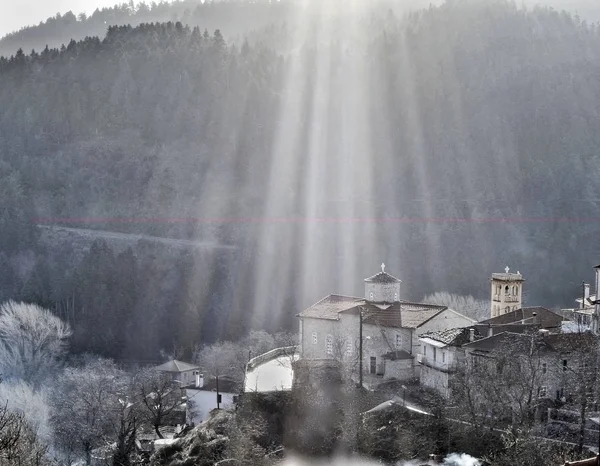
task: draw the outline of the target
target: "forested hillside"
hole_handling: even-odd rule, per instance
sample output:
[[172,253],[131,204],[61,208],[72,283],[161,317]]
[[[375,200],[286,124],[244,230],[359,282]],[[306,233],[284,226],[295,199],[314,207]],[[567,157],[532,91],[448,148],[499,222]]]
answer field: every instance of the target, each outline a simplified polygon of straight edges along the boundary
[[[54,309],[74,327],[74,348],[120,357],[153,358],[160,349],[190,348],[203,341],[239,337],[250,327],[295,328],[295,312],[330,292],[360,294],[361,279],[375,272],[382,261],[403,280],[403,298],[416,299],[439,290],[487,298],[489,274],[508,265],[526,275],[527,305],[569,305],[598,261],[600,109],[600,30],[568,15],[541,8],[526,11],[504,1],[480,3],[454,1],[404,17],[386,9],[336,16],[320,9],[261,33],[262,40],[233,43],[229,36],[176,22],[110,27],[106,36],[74,40],[62,49],[48,48],[0,59],[0,271],[0,296],[35,301]],[[114,253],[107,244],[95,243],[81,262],[63,243],[60,248],[41,241],[36,222],[207,240],[237,248],[175,254],[142,242],[133,250]],[[265,8],[263,4],[227,5],[227,9],[245,8],[240,17]]]

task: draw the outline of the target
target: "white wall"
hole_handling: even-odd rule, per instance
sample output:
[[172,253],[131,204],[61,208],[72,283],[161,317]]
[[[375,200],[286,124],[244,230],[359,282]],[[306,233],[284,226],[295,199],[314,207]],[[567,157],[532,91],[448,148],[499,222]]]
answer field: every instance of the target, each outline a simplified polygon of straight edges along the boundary
[[[193,389],[187,389],[186,393],[189,401],[193,403],[192,409],[194,414],[190,420],[196,425],[197,425],[207,419],[210,411],[217,408],[217,393],[212,391],[199,390]],[[226,393],[220,393],[222,396],[222,402],[219,407],[222,409],[228,409],[234,406],[233,398],[236,394]]]

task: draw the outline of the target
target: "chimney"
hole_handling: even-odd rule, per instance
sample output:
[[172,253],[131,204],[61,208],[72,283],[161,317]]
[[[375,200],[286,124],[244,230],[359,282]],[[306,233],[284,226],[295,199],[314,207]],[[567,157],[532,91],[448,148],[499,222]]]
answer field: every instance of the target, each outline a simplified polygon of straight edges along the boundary
[[195,387],[198,388],[202,388],[204,383],[204,379],[203,374],[200,374],[199,371],[196,371],[195,374],[196,379],[195,383]]
[[584,309],[590,297],[590,286],[588,283],[584,283],[583,285],[584,287],[584,291],[583,300],[581,305],[581,309]]
[[493,329],[491,324],[489,324],[488,330],[488,334],[487,336],[489,337],[493,336]]
[[471,342],[475,341],[475,330],[474,328],[470,328],[469,331],[469,341]]
[[538,317],[536,312],[533,312],[532,316],[532,320],[534,325],[539,325],[540,323],[540,319]]

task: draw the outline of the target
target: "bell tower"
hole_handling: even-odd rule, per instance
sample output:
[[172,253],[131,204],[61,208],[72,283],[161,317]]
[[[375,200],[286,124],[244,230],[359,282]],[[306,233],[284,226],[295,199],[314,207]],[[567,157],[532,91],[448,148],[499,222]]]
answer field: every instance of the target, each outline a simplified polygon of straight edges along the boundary
[[381,263],[381,272],[380,272],[364,280],[365,284],[365,300],[373,302],[384,302],[389,303],[398,302],[400,299],[400,288],[401,280],[385,272],[385,264]]
[[523,282],[525,281],[519,271],[515,273],[510,273],[510,268],[506,267],[504,273],[492,273],[491,280],[491,318],[496,317],[513,311],[522,307],[522,294]]

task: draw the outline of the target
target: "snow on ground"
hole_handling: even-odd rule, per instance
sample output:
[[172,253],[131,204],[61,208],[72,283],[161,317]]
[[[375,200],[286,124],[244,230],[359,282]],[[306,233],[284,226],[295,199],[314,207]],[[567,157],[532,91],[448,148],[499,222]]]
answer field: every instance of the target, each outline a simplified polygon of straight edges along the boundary
[[293,373],[291,365],[293,359],[294,361],[298,359],[298,354],[292,357],[288,356],[281,356],[259,365],[252,370],[246,373],[245,392],[260,392],[283,391],[291,390],[292,385]]

